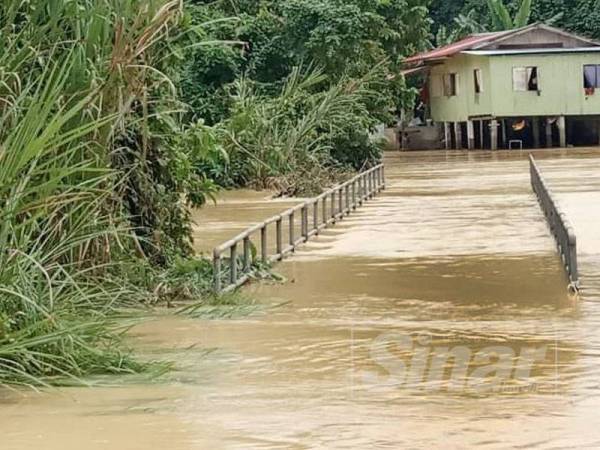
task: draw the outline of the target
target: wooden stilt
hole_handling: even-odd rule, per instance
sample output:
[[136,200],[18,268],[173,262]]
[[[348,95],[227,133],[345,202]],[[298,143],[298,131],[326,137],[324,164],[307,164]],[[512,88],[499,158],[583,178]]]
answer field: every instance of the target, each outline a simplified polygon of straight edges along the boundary
[[537,117],[532,117],[531,121],[532,125],[533,136],[534,144],[534,148],[540,148],[540,134],[539,121]]
[[546,147],[549,148],[553,147],[552,130],[552,125],[551,121],[547,118],[546,119],[546,129],[545,127],[546,135]]
[[472,151],[475,147],[475,136],[474,125],[473,121],[469,120],[468,122],[467,120],[467,129],[468,145],[468,149]]
[[559,131],[559,135],[560,147],[564,148],[568,145],[567,144],[566,123],[565,116],[560,116],[558,119],[557,123]]
[[480,130],[480,149],[482,149],[482,151],[485,147],[484,130],[484,120],[480,120],[479,122]]
[[445,149],[448,150],[450,149],[452,144],[450,123],[448,122],[444,122],[444,131]]
[[455,148],[458,149],[462,149],[462,135],[461,122],[456,122],[454,123],[455,137]]
[[490,128],[491,146],[491,150],[497,150],[498,148],[498,120],[493,118],[490,122]]

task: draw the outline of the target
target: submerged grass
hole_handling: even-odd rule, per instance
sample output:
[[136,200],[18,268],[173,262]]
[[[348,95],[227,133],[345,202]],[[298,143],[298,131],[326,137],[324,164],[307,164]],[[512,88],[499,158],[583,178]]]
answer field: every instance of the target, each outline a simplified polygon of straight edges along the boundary
[[264,306],[259,304],[251,297],[239,292],[234,292],[225,294],[208,296],[196,303],[183,307],[177,311],[177,315],[193,318],[206,319],[232,319],[245,317],[260,310]]

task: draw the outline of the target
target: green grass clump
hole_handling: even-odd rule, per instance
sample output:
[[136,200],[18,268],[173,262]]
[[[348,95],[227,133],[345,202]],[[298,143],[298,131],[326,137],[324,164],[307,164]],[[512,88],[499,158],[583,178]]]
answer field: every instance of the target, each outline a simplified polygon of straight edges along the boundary
[[63,95],[73,66],[72,55],[57,64],[52,64],[20,92],[0,117],[0,124],[6,125],[17,115],[19,120],[0,132],[0,384],[39,386],[54,384],[60,379],[83,382],[85,376],[102,373],[131,373],[144,371],[149,366],[132,360],[122,345],[122,335],[111,315],[131,297],[131,292],[109,280],[114,269],[109,247],[123,245],[127,233],[104,208],[110,195],[106,188],[113,184],[113,175],[109,170],[98,168],[95,159],[88,155],[91,148],[86,138],[106,125],[109,118],[83,119],[82,113],[91,97],[78,95],[68,98]]

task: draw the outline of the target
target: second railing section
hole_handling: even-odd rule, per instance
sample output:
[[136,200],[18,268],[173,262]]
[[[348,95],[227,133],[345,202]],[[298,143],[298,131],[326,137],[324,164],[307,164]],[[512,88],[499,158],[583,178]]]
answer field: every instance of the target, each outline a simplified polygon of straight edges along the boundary
[[577,250],[577,240],[574,230],[566,216],[559,206],[551,190],[547,185],[538,167],[534,158],[530,154],[530,174],[532,187],[537,197],[541,208],[547,220],[550,231],[556,242],[557,248],[570,282],[570,290],[579,291],[579,280]]

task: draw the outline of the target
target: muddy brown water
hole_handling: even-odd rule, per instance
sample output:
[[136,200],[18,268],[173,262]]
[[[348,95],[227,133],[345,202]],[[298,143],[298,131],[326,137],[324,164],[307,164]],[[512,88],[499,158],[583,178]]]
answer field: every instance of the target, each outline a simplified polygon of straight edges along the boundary
[[[141,350],[176,361],[178,369],[159,383],[85,389],[72,388],[38,394],[5,392],[0,399],[0,449],[223,449],[389,448],[600,448],[600,207],[600,153],[596,149],[536,152],[541,168],[578,233],[583,293],[578,302],[568,298],[565,279],[544,221],[529,185],[526,153],[430,152],[391,155],[386,158],[388,190],[277,267],[288,283],[252,285],[246,290],[266,307],[247,317],[231,320],[192,320],[163,315],[134,329],[132,341]],[[198,252],[205,252],[253,223],[281,211],[295,201],[269,199],[266,193],[227,193],[220,204],[198,213]]]

